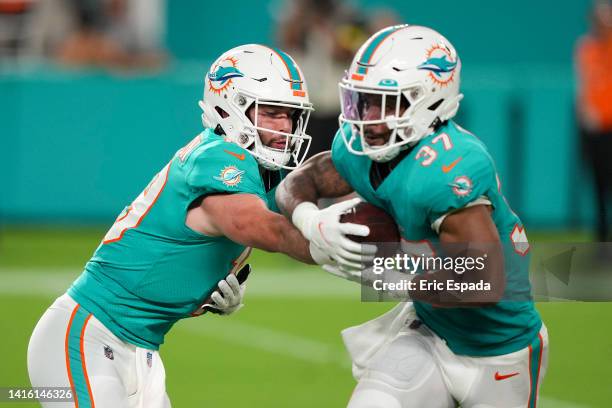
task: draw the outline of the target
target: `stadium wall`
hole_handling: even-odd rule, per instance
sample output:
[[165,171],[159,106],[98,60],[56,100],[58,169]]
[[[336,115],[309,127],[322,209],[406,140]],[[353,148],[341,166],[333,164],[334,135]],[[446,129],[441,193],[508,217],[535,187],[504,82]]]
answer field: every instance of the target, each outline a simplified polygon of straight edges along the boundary
[[[238,0],[232,4],[232,15],[228,16],[200,1],[168,2],[168,47],[178,60],[162,73],[130,75],[88,71],[68,71],[49,66],[0,73],[0,170],[2,185],[0,192],[0,219],[6,223],[29,222],[110,222],[142,189],[178,148],[187,142],[201,129],[200,114],[197,102],[201,95],[203,75],[214,56],[230,47],[243,42],[271,42],[274,34],[272,13],[281,2],[253,2]],[[452,38],[464,60],[463,88],[466,95],[458,121],[485,141],[497,162],[504,189],[512,205],[529,226],[565,228],[590,225],[593,219],[590,181],[582,168],[573,116],[574,82],[571,59],[574,42],[586,29],[586,16],[590,1],[555,2],[551,0],[500,2],[439,0],[433,8],[429,2],[360,1],[367,9],[383,5],[397,10],[405,21],[429,25],[439,29]],[[231,27],[249,27],[246,32]]]

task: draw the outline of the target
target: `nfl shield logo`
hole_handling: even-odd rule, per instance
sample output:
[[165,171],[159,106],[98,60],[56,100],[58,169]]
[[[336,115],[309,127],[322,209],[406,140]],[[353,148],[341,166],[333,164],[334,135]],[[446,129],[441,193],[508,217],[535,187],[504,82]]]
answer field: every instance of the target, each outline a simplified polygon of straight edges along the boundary
[[147,365],[150,369],[152,366],[152,352],[147,352],[146,358],[147,360]]
[[113,350],[108,346],[106,344],[104,347],[104,353],[105,357],[111,360],[114,360]]

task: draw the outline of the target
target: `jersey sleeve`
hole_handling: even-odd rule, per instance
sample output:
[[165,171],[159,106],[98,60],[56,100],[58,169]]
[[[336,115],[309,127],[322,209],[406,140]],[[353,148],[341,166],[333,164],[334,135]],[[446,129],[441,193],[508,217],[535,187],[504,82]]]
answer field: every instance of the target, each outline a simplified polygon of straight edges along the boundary
[[267,198],[256,161],[248,152],[234,144],[223,142],[217,142],[202,146],[193,156],[191,166],[186,175],[187,183],[192,191],[199,196],[213,194],[233,194],[240,193],[255,194],[267,202]]
[[481,204],[491,205],[490,197],[492,189],[496,188],[496,173],[493,161],[486,151],[479,149],[475,149],[455,159],[451,169],[445,173],[444,168],[429,168],[422,171],[422,187],[419,205],[425,214],[432,229],[437,233],[445,217],[453,212],[466,207]]

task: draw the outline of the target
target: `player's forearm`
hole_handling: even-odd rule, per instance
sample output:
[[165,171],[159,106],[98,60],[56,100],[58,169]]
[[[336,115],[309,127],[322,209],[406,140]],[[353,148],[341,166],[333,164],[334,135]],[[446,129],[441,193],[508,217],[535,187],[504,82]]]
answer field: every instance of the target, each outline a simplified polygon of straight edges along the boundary
[[353,191],[352,187],[341,177],[333,163],[330,152],[323,152],[314,156],[298,169],[294,171],[286,177],[277,189],[276,196],[276,201],[283,214],[290,218],[293,212],[298,205],[304,202],[309,202],[316,203],[319,198],[331,198],[340,197],[348,194]]
[[293,212],[298,205],[304,202],[311,202],[316,203],[320,197],[320,193],[317,189],[313,179],[308,172],[300,172],[300,170],[295,170],[293,173],[289,174],[277,188],[275,198],[278,206],[283,214],[290,218]]
[[309,248],[309,243],[295,227],[291,223],[287,223],[292,227],[288,228],[283,228],[278,244],[278,251],[286,254],[302,262],[310,264],[316,264],[312,258]]
[[200,228],[201,233],[213,236],[224,236],[230,240],[242,245],[261,249],[270,252],[282,252],[302,262],[313,263],[308,247],[309,243],[289,220],[282,215],[269,210],[264,202],[260,197],[250,194],[237,194],[235,195],[215,195],[204,198],[200,207],[201,213],[206,222],[202,222],[210,231]]
[[245,245],[260,249],[269,252],[279,252],[287,255],[302,262],[312,264],[314,263],[310,254],[308,242],[294,226],[283,216],[269,211],[266,215],[255,220],[244,228],[238,227],[237,230],[242,232],[233,239]]

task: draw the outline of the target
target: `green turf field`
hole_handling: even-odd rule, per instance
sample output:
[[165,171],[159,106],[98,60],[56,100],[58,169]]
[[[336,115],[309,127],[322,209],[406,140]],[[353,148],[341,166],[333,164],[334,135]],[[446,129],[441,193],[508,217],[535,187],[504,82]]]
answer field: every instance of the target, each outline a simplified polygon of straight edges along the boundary
[[[392,304],[360,303],[358,286],[329,276],[315,267],[306,267],[281,256],[255,252],[251,259],[254,269],[247,289],[246,306],[233,317],[206,316],[182,321],[169,334],[161,352],[166,367],[168,391],[174,407],[344,407],[354,386],[348,359],[339,335],[341,329],[367,320],[390,308]],[[29,336],[39,317],[57,295],[61,294],[76,276],[99,242],[104,230],[92,229],[85,230],[21,229],[11,228],[0,233],[0,331],[2,335],[0,365],[0,387],[29,386],[26,367],[26,352]],[[549,370],[542,389],[541,407],[610,407],[612,399],[612,376],[609,371],[612,360],[612,303],[544,303],[537,305],[548,327],[551,342]],[[556,239],[570,241],[584,240],[581,235],[531,234],[531,240]],[[37,405],[23,403],[0,403],[0,406],[28,407]]]

